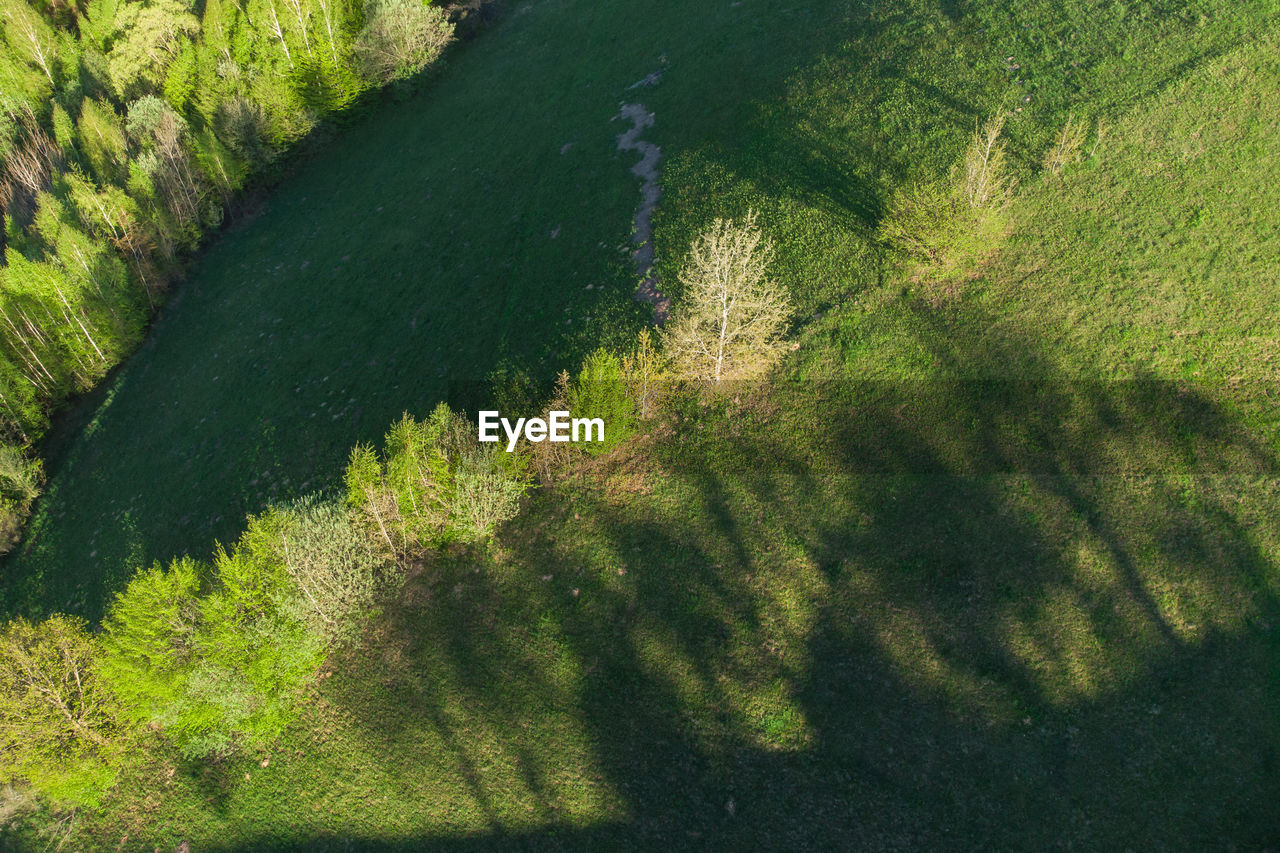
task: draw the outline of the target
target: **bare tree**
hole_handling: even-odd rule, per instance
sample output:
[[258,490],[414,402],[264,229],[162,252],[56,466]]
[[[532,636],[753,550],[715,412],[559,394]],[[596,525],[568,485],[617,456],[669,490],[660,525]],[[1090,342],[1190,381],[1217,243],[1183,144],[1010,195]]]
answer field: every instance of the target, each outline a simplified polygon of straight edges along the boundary
[[972,209],[999,207],[1011,197],[1014,186],[1013,180],[1009,177],[1005,161],[1006,155],[1005,144],[1000,138],[1006,119],[1005,112],[998,112],[976,131],[963,161],[964,176],[962,187],[962,195]]
[[1046,153],[1042,164],[1044,169],[1058,177],[1065,167],[1079,162],[1081,158],[1081,151],[1088,129],[1087,123],[1083,120],[1076,120],[1069,114],[1066,122],[1054,145]]
[[370,6],[365,27],[355,41],[355,52],[368,77],[383,83],[411,76],[436,59],[452,39],[453,27],[444,11],[434,6],[426,6],[413,0],[378,0]]
[[773,244],[762,235],[755,212],[750,212],[742,223],[719,219],[695,241],[679,277],[686,289],[684,299],[663,331],[664,347],[677,377],[699,380],[753,379],[764,374],[781,354],[782,335],[790,316],[789,300],[779,285],[765,275],[773,254]]

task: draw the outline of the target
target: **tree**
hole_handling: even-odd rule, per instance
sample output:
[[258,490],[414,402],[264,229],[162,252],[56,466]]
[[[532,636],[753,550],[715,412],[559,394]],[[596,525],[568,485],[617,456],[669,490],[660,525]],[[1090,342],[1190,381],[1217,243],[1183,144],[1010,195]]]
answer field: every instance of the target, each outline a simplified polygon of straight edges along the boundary
[[1001,136],[1007,116],[1004,112],[998,112],[983,125],[975,131],[963,161],[963,181],[961,185],[961,196],[972,210],[992,211],[1002,209],[1011,198],[1015,183],[1008,174],[1006,159],[1006,147]]
[[85,99],[82,103],[77,125],[80,147],[98,179],[106,182],[123,183],[127,174],[127,143],[121,119],[108,102],[95,99]]
[[585,449],[594,456],[610,452],[635,431],[636,403],[631,397],[620,359],[602,347],[587,356],[575,382],[570,387],[566,406],[574,417],[601,418],[605,424],[604,441],[587,444]]
[[[119,698],[123,716],[133,722],[156,726],[188,756],[220,755],[268,742],[279,734],[296,713],[298,690],[310,680],[324,656],[324,639],[311,631],[281,596],[284,573],[277,567],[220,553],[213,573],[190,559],[176,560],[167,572],[158,565],[137,575],[114,602],[104,623],[102,670]],[[254,570],[266,567],[267,572],[255,575]]]
[[[39,460],[29,458],[21,446],[5,443],[0,439],[0,551],[10,548],[18,540],[22,524],[40,490],[43,480],[42,464]],[[4,387],[10,383],[0,381],[0,404],[10,405],[11,390]],[[11,365],[5,363],[0,366],[0,376],[12,370]]]
[[488,538],[499,524],[513,517],[518,511],[520,498],[528,488],[526,461],[522,454],[509,454],[497,444],[480,444],[468,420],[442,403],[421,423],[407,414],[389,431],[384,455],[365,445],[354,448],[345,476],[348,504],[360,512],[377,538],[386,543],[393,558],[425,546],[451,540],[476,541]]
[[687,290],[662,333],[664,349],[678,377],[702,381],[742,380],[761,377],[782,353],[782,336],[790,317],[789,299],[779,285],[765,275],[773,254],[773,244],[762,235],[755,212],[750,212],[742,223],[719,219],[694,242],[678,278]]
[[167,572],[158,564],[135,575],[124,591],[115,598],[103,623],[103,649],[102,672],[119,698],[124,718],[134,723],[166,726],[175,722],[172,710],[183,693],[185,680],[195,654],[195,640],[200,614],[201,567],[192,559],[176,560]]
[[1005,144],[1001,138],[1006,116],[1001,112],[976,129],[963,156],[948,178],[919,182],[897,189],[878,231],[878,238],[895,250],[906,262],[909,276],[931,284],[945,284],[971,275],[978,265],[1000,245],[1007,231],[1007,212],[1016,184],[1008,172]]
[[77,806],[96,804],[115,778],[120,756],[117,726],[112,711],[113,699],[98,671],[99,648],[80,619],[64,616],[55,616],[37,625],[20,618],[10,622],[0,635],[0,782],[24,781],[59,804]]
[[647,419],[653,415],[659,404],[661,395],[659,386],[662,378],[661,359],[653,341],[653,337],[649,329],[644,329],[638,334],[636,348],[622,359],[621,367],[628,395],[634,403],[636,415],[641,419]]
[[199,32],[199,22],[187,5],[176,0],[143,0],[143,2],[119,2],[103,8],[103,18],[94,24],[107,35],[108,49],[106,53],[108,71],[117,96],[126,101],[162,86],[169,63],[178,56],[184,37],[193,37]]
[[54,31],[24,0],[1,0],[0,5],[0,29],[9,45],[26,61],[41,71],[51,87],[56,85],[57,47]]
[[[252,589],[264,606],[272,600],[280,608],[300,615],[314,634],[330,642],[342,642],[353,637],[383,591],[402,577],[392,564],[377,553],[368,535],[355,524],[349,509],[338,502],[321,500],[313,496],[249,520],[248,528],[232,555],[219,555],[219,573],[225,585],[242,590]],[[237,593],[244,599],[252,597],[244,592]]]
[[437,7],[423,4],[420,0],[374,0],[367,8],[365,26],[354,43],[355,54],[366,75],[378,83],[387,83],[412,76],[437,58],[452,39],[453,27],[444,11]]

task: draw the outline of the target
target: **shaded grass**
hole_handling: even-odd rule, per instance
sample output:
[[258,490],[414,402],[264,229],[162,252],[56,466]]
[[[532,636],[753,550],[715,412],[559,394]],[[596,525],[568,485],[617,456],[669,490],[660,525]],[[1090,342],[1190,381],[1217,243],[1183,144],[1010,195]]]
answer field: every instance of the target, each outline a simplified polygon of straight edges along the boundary
[[[775,385],[723,412],[692,406],[649,455],[615,460],[596,488],[541,495],[503,535],[495,556],[455,551],[427,565],[361,648],[338,659],[302,719],[261,764],[256,756],[218,769],[226,793],[179,773],[152,805],[93,818],[83,829],[96,838],[189,839],[211,849],[330,849],[426,846],[574,847],[615,844],[737,847],[769,841],[787,847],[1000,848],[1262,845],[1271,839],[1276,776],[1277,545],[1275,462],[1208,401],[1188,406],[1174,389],[1063,391],[980,396],[940,384],[870,402],[863,387]],[[126,790],[168,777],[157,768],[139,771]],[[1188,442],[1206,448],[1201,457],[1176,461]],[[830,414],[857,404],[858,426]],[[971,473],[1003,457],[1007,469]],[[973,445],[954,445],[962,424]]]

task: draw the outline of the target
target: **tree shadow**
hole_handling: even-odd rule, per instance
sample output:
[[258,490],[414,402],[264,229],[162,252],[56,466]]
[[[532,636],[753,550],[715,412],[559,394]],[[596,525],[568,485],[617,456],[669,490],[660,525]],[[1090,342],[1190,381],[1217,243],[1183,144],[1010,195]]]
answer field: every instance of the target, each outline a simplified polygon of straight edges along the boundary
[[[1158,381],[1086,382],[1044,372],[1034,381],[1002,382],[947,371],[931,383],[809,382],[736,389],[739,401],[687,406],[662,439],[615,463],[600,489],[544,494],[502,534],[497,558],[456,552],[425,568],[383,629],[330,695],[382,756],[439,745],[433,762],[476,806],[475,833],[255,839],[253,849],[564,848],[619,846],[840,848],[1259,847],[1276,843],[1278,669],[1276,459],[1241,428],[1217,392]],[[1026,342],[986,343],[988,363],[1045,363]],[[970,341],[934,337],[940,361],[964,365]]]

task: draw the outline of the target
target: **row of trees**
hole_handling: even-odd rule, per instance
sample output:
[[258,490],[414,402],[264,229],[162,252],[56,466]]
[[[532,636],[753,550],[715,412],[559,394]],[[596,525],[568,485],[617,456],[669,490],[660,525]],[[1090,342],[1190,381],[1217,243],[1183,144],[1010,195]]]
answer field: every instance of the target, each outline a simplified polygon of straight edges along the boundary
[[546,408],[606,420],[606,441],[583,445],[526,443],[510,454],[501,443],[479,443],[474,423],[442,403],[423,421],[406,415],[390,428],[381,450],[359,445],[351,454],[340,499],[312,496],[251,518],[241,539],[206,562],[185,558],[140,571],[114,600],[98,633],[73,617],[55,616],[38,625],[18,618],[0,632],[0,783],[23,783],[60,805],[93,805],[99,802],[125,762],[164,739],[190,757],[223,755],[269,743],[295,718],[300,697],[332,650],[357,639],[370,614],[399,589],[409,566],[445,543],[482,544],[519,512],[522,497],[538,479],[547,484],[575,474],[583,457],[610,453],[661,413],[670,395],[687,386],[705,394],[726,380],[761,377],[781,354],[788,315],[786,295],[765,275],[771,248],[751,214],[743,224],[719,220],[695,242],[681,277],[688,291],[670,323],[657,337],[642,331],[634,350],[621,356],[601,349],[588,356],[575,376],[563,373]]
[[[422,0],[0,0],[0,358],[0,447],[25,449],[45,431],[50,411],[70,395],[88,390],[137,345],[154,304],[188,252],[218,223],[231,196],[325,117],[348,106],[365,90],[409,77],[437,58],[453,35],[447,12]],[[0,548],[10,544],[41,480],[36,460],[4,450],[0,466]]]

